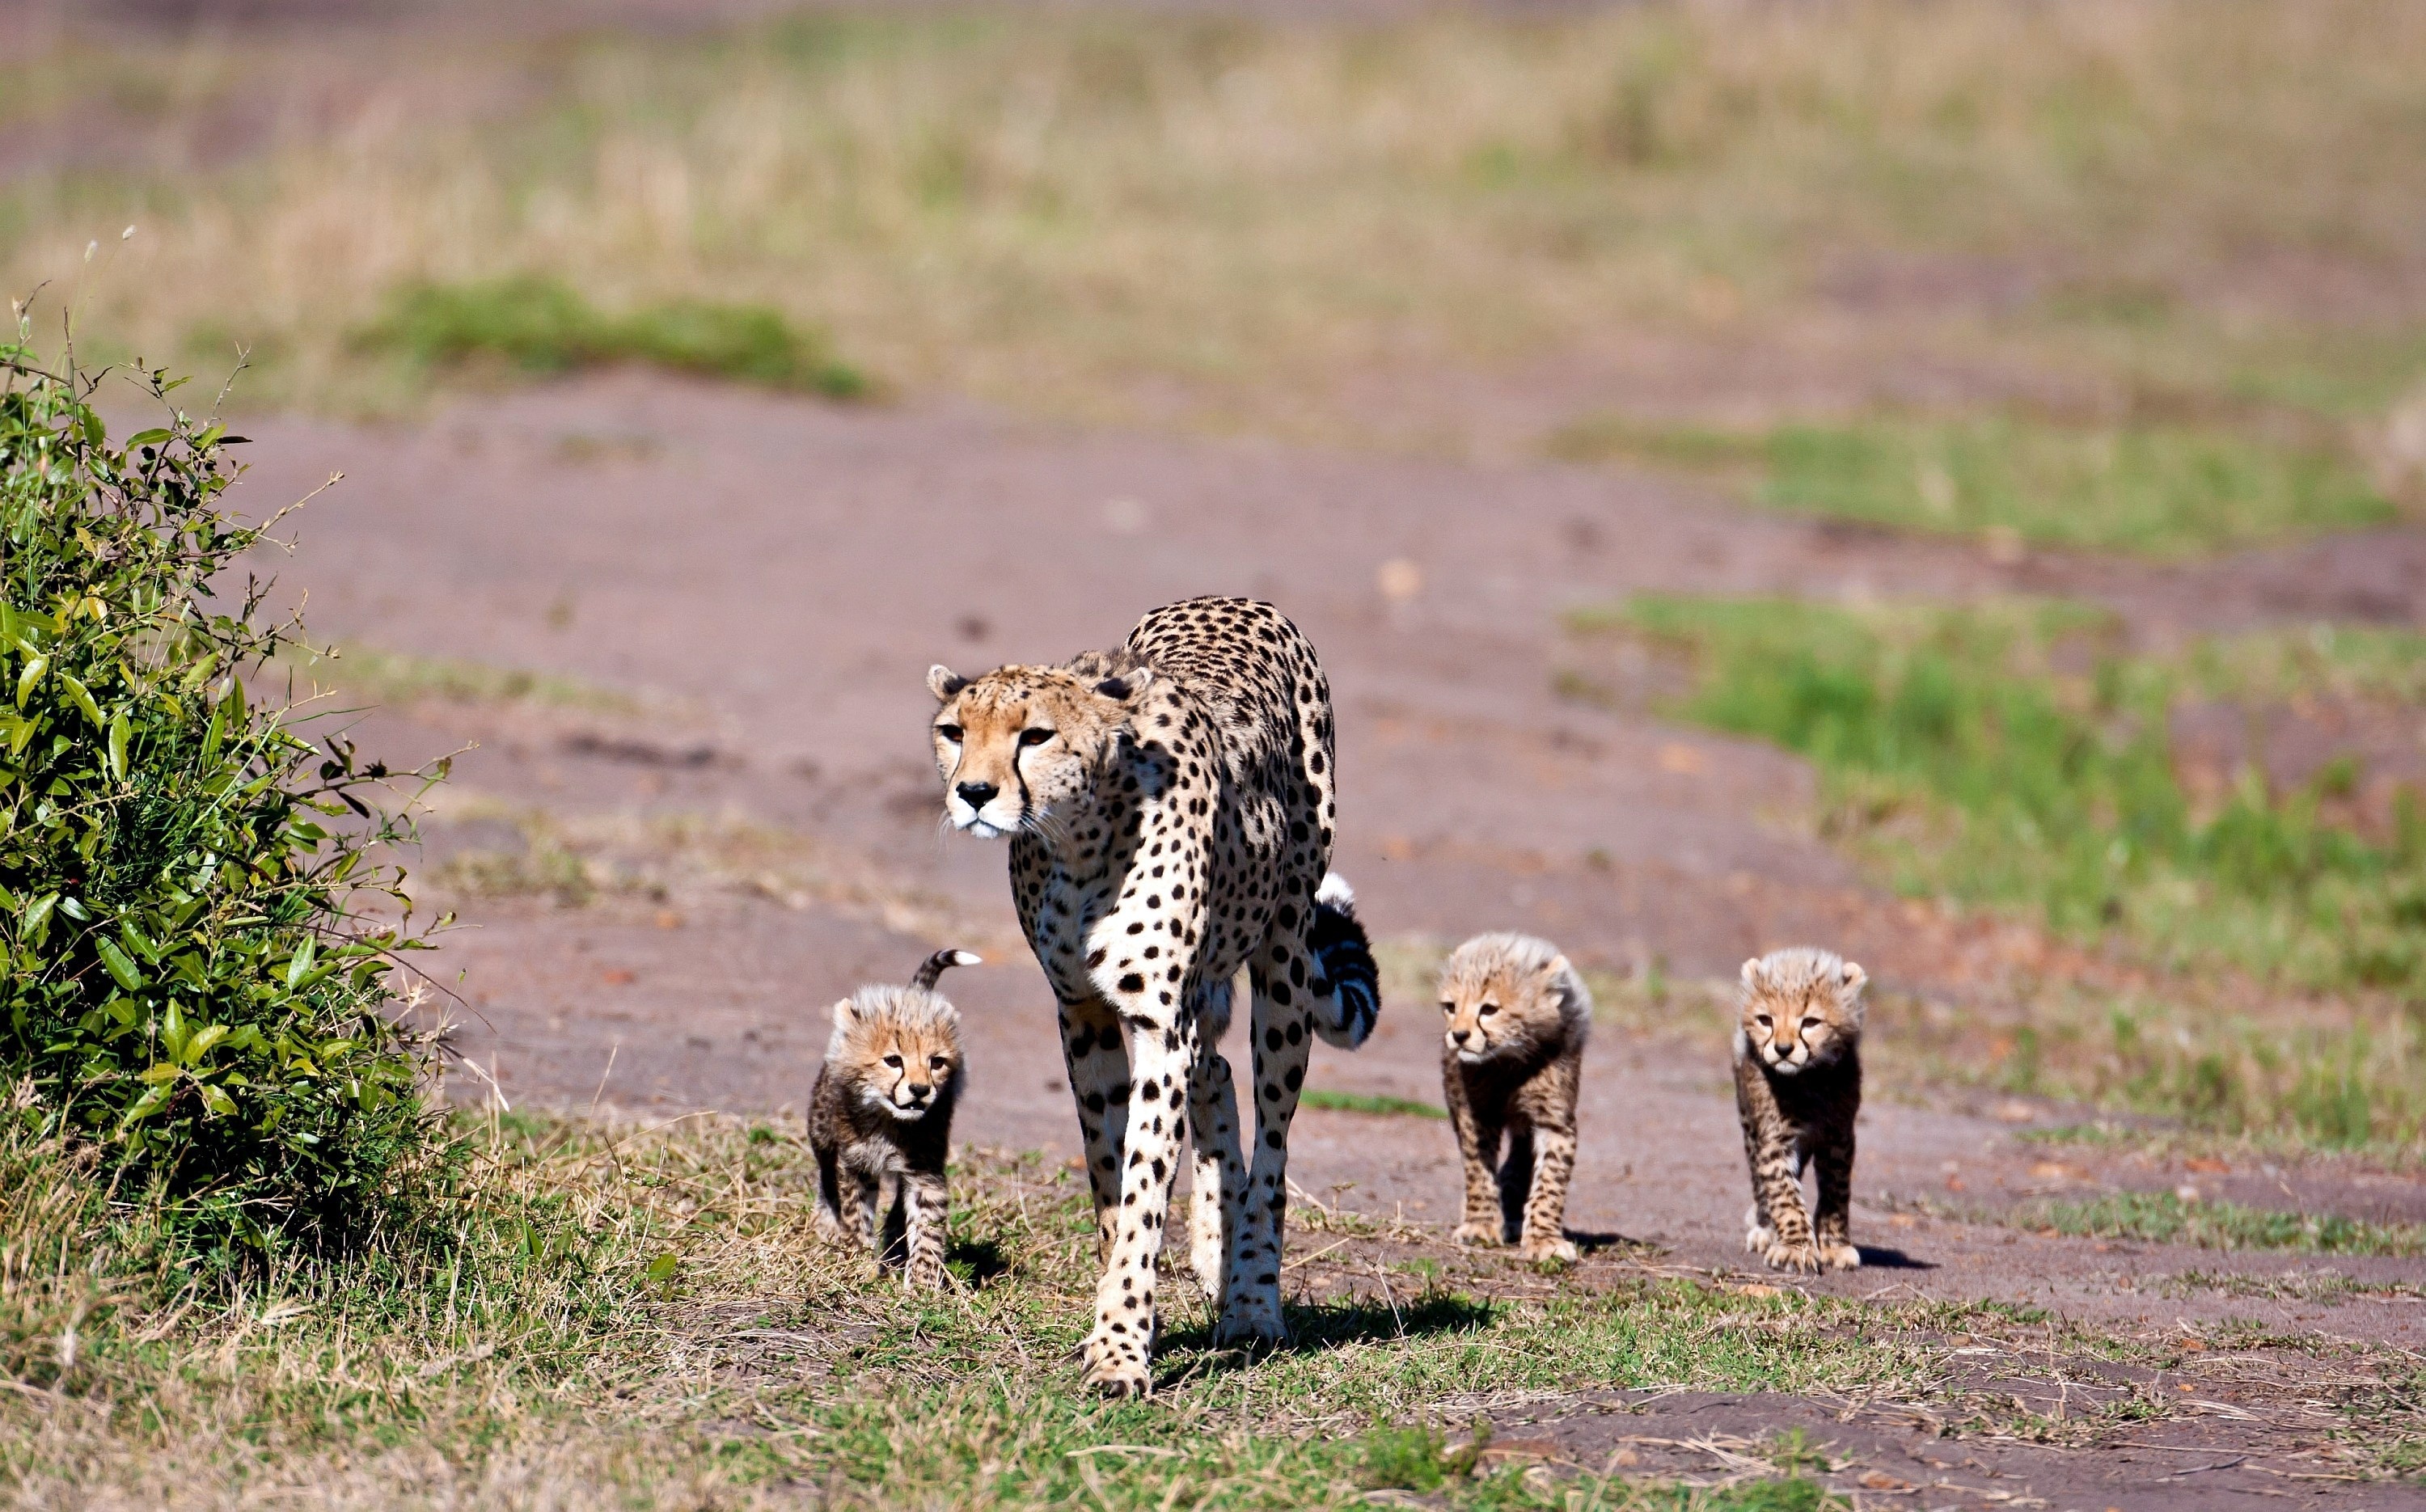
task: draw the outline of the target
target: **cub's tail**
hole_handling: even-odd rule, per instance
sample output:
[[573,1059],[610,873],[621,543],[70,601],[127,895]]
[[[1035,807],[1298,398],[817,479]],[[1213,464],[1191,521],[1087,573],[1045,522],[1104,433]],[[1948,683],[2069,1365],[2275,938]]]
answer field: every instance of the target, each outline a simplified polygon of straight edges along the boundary
[[[1378,972],[1366,931],[1354,914],[1354,893],[1343,877],[1329,872],[1316,893],[1314,915],[1307,938],[1320,978],[1308,986],[1318,1002],[1314,1022],[1317,1033],[1328,1043],[1353,1050],[1370,1035],[1381,1006]],[[1335,1016],[1325,1015],[1319,1004],[1327,996],[1335,1005]]]
[[911,984],[915,989],[932,991],[946,970],[955,966],[975,966],[982,963],[978,955],[963,950],[946,949],[936,952],[924,962],[913,978]]

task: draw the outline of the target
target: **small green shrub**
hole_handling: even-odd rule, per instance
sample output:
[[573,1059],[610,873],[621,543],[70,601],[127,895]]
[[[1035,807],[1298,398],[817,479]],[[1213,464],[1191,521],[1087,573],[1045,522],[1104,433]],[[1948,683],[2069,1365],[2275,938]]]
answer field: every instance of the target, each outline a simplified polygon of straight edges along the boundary
[[[169,423],[111,444],[85,383],[39,371],[19,346],[0,349],[0,1074],[29,1085],[27,1109],[60,1136],[93,1146],[103,1177],[130,1196],[146,1190],[207,1252],[284,1237],[340,1242],[377,1220],[414,1159],[433,1148],[412,1042],[386,1014],[389,962],[409,939],[353,918],[350,902],[401,879],[366,861],[369,847],[399,831],[358,795],[390,776],[334,735],[315,747],[283,708],[249,696],[241,676],[278,652],[294,632],[262,624],[257,589],[233,591],[228,573],[264,532],[223,512],[219,497],[234,475],[223,427],[171,410]],[[165,408],[173,382],[149,380]]]
[[872,388],[865,374],[834,358],[823,335],[797,328],[770,307],[685,299],[646,305],[620,317],[605,314],[562,281],[535,275],[468,283],[412,285],[396,294],[387,318],[361,333],[365,345],[402,351],[424,364],[446,364],[484,357],[501,360],[530,373],[555,373],[618,362],[631,362],[844,399],[865,397]]

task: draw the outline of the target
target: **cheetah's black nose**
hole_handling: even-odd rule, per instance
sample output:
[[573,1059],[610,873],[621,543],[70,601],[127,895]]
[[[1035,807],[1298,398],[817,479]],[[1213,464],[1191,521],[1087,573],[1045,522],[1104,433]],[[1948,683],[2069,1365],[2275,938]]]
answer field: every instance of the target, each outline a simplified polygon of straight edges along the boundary
[[931,1086],[927,1084],[908,1084],[907,1090],[914,1100],[923,1101],[929,1097],[931,1091]]
[[981,810],[1000,790],[995,783],[978,781],[963,781],[955,788],[958,795],[972,810]]
[[1462,1045],[1465,1044],[1469,1038],[1470,1031],[1464,1029],[1454,1029],[1449,1032],[1449,1037],[1455,1043]]

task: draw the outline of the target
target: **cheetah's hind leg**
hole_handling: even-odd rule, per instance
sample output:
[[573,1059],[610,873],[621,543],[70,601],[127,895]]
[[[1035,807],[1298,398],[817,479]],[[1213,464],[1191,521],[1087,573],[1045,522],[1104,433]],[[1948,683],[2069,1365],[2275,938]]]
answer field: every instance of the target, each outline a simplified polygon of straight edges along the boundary
[[1335,872],[1326,873],[1315,894],[1313,914],[1303,937],[1319,976],[1307,985],[1314,998],[1313,1026],[1326,1042],[1350,1050],[1358,1048],[1371,1033],[1381,1007],[1378,972],[1367,932],[1356,916],[1354,893],[1345,878]]

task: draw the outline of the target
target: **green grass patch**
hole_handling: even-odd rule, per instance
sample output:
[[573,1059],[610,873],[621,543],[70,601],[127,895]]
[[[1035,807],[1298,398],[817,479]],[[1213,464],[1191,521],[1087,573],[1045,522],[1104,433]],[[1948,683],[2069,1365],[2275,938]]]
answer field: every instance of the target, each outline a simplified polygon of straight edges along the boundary
[[299,695],[316,688],[340,700],[376,705],[409,703],[425,700],[464,703],[529,703],[606,713],[636,714],[641,702],[630,693],[566,675],[457,659],[346,645],[315,651],[290,646],[277,664],[295,677]]
[[2091,429],[1999,417],[1942,422],[1881,420],[1846,426],[1790,424],[1755,434],[1597,420],[1574,424],[1551,438],[1552,452],[1578,461],[1614,457],[1740,476],[1748,497],[1778,508],[1912,530],[2011,538],[2047,545],[2177,555],[2238,547],[2290,535],[2385,523],[2398,514],[2353,460],[2327,444],[2295,445],[2256,434],[2176,425],[2137,425]]
[[1683,659],[1691,687],[1670,709],[1700,725],[1771,741],[1811,759],[1823,776],[1826,828],[1873,858],[1901,893],[2031,909],[2058,931],[2088,939],[2113,929],[2175,963],[2218,959],[2308,987],[2426,989],[2426,813],[2404,795],[2389,834],[2370,840],[2328,820],[2321,807],[2351,776],[2334,768],[2305,790],[2277,794],[2254,771],[2208,812],[2196,810],[2172,767],[2169,717],[2175,700],[2191,687],[2179,665],[2116,652],[2111,622],[2095,610],[2050,603],[1864,610],[1790,602],[1642,596],[1618,609],[1571,616],[1570,628],[1588,633],[1617,627]]
[[606,314],[561,280],[522,276],[481,282],[412,285],[395,294],[386,318],[358,333],[364,346],[398,351],[426,365],[458,364],[479,359],[496,360],[526,373],[556,373],[625,361],[844,400],[865,397],[873,389],[865,374],[835,357],[823,334],[801,328],[771,307],[687,298],[642,305],[622,314]]
[[1381,1094],[1359,1093],[1320,1088],[1308,1088],[1301,1094],[1301,1104],[1304,1106],[1381,1117],[1412,1117],[1437,1119],[1448,1118],[1445,1107],[1423,1101]]
[[1999,1221],[2074,1236],[2113,1238],[2227,1250],[2266,1250],[2321,1254],[2414,1256],[2426,1251],[2426,1226],[2381,1225],[2334,1214],[2313,1214],[2253,1208],[2230,1201],[2186,1202],[2172,1193],[2122,1193],[2083,1199],[2037,1199],[2019,1205]]

